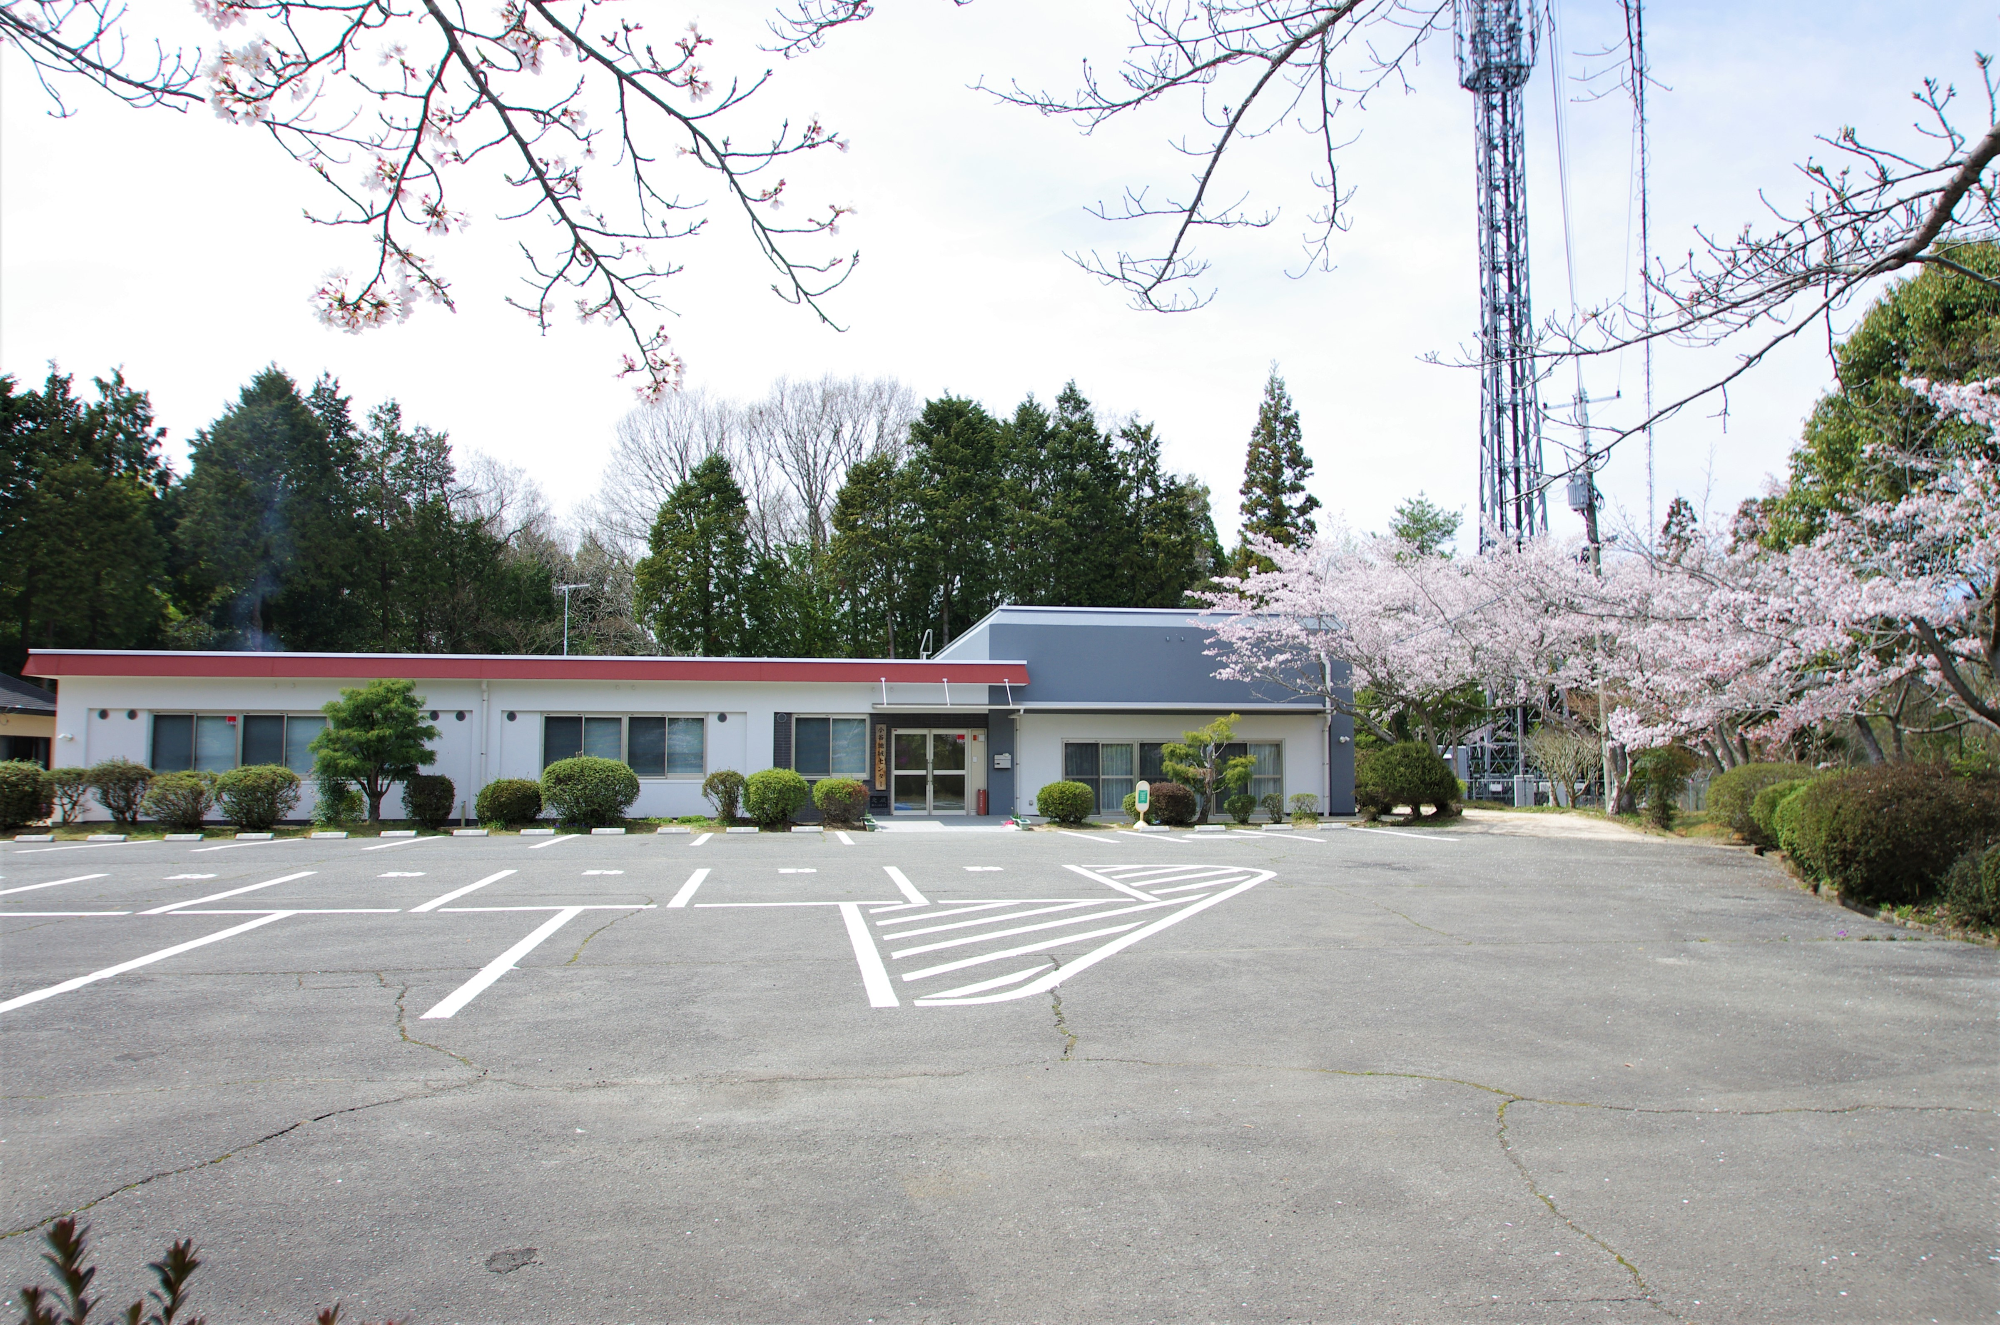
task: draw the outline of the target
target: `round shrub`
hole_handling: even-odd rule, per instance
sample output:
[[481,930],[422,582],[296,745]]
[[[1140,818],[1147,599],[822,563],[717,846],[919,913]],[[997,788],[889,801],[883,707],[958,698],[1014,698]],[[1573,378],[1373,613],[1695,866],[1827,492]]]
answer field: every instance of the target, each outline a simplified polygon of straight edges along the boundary
[[344,829],[362,822],[366,807],[361,792],[345,779],[327,774],[316,774],[314,778],[315,798],[312,820],[315,827],[323,829]]
[[1237,794],[1224,801],[1223,808],[1238,825],[1248,825],[1257,807],[1257,801],[1248,794]]
[[734,770],[725,769],[709,774],[702,784],[702,793],[714,809],[716,819],[726,825],[734,822],[738,817],[746,782],[745,776]]
[[1663,830],[1670,829],[1679,801],[1700,761],[1694,752],[1679,744],[1647,749],[1633,761],[1633,780],[1641,795],[1646,818],[1654,826]]
[[1290,797],[1290,812],[1293,823],[1317,823],[1319,815],[1319,799],[1316,793],[1296,793]]
[[540,784],[531,780],[514,778],[497,780],[488,784],[480,791],[475,804],[475,815],[481,823],[520,824],[532,822],[540,815],[543,803]]
[[215,805],[215,775],[205,773],[181,771],[164,774],[152,779],[141,801],[140,809],[143,814],[160,822],[170,831],[180,833],[200,832],[209,812]]
[[[1070,781],[1059,781],[1044,785],[1037,793],[1036,802],[1037,812],[1053,822],[1064,824],[1080,824],[1086,821],[1092,812],[1094,803],[1094,794],[1087,784]],[[1153,792],[1157,798],[1157,787]]]
[[1753,842],[1765,846],[1779,845],[1774,819],[1778,806],[1792,794],[1812,781],[1812,777],[1798,777],[1768,783],[1758,790],[1752,802],[1749,815],[1751,826],[1748,831],[1738,830],[1740,834]]
[[223,818],[247,830],[266,831],[289,815],[301,798],[302,784],[298,775],[284,765],[249,765],[226,771],[216,781],[217,796]]
[[414,774],[403,782],[402,798],[407,817],[426,828],[435,829],[442,827],[453,815],[456,805],[455,785],[447,775]]
[[1274,792],[1266,794],[1258,799],[1258,805],[1266,815],[1269,822],[1276,823],[1284,819],[1284,798],[1282,794]]
[[1461,785],[1447,762],[1429,746],[1419,742],[1402,742],[1363,754],[1356,771],[1356,802],[1364,817],[1372,821],[1402,805],[1410,806],[1412,819],[1422,817],[1423,805],[1433,806],[1432,818],[1450,816],[1461,793]]
[[863,821],[868,801],[868,790],[864,784],[854,778],[822,778],[812,786],[812,801],[828,823],[857,824]]
[[27,825],[49,817],[53,807],[48,775],[38,764],[26,761],[9,760],[0,763],[0,827],[13,828]]
[[47,783],[55,811],[59,813],[61,823],[70,824],[80,819],[89,799],[91,788],[89,770],[81,767],[67,767],[50,770],[47,776]]
[[566,825],[590,827],[617,825],[639,793],[639,780],[631,768],[620,761],[588,756],[560,760],[545,767],[541,781],[542,801]]
[[749,817],[760,826],[771,827],[789,823],[793,816],[810,798],[810,789],[805,778],[792,769],[772,768],[751,775],[744,782],[744,808]]
[[[1138,809],[1136,792],[1126,794],[1122,800],[1121,807],[1124,814],[1135,823],[1141,821],[1142,817]],[[1150,805],[1146,821],[1151,822]]]
[[1194,792],[1184,784],[1172,781],[1151,783],[1149,808],[1154,821],[1171,826],[1188,826],[1195,822],[1199,809],[1198,800]]
[[1963,924],[1987,928],[2000,927],[2000,846],[1981,852],[1968,854],[1960,859],[1947,874],[1943,887],[1946,909]]
[[1806,766],[1792,763],[1766,762],[1740,765],[1714,776],[1708,784],[1708,803],[1709,823],[1726,823],[1735,833],[1747,840],[1768,846],[1776,844],[1756,817],[1755,804],[1760,793],[1772,785],[1809,778],[1814,770]]
[[1820,881],[1837,888],[1844,899],[1872,905],[1918,902],[1934,891],[1952,865],[1967,852],[2000,837],[2000,785],[1985,779],[1961,779],[1932,766],[1898,764],[1867,767],[1816,780],[1800,792],[1795,829],[1798,862]]
[[141,813],[142,800],[154,775],[147,767],[122,758],[115,758],[98,763],[89,769],[89,780],[98,800],[118,823],[129,824],[137,821]]
[[1781,849],[1804,867],[1797,832],[1800,810],[1803,805],[1803,794],[1813,780],[1805,780],[1795,785],[1777,801],[1771,815],[1771,835]]

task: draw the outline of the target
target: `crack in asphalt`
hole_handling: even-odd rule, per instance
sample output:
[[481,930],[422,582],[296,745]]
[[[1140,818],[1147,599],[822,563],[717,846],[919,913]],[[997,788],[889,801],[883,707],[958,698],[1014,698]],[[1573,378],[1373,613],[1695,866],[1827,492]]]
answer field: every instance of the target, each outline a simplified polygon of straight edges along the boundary
[[[1073,1055],[1078,1042],[1078,1036],[1069,1030],[1060,994],[1060,984],[1051,987],[1050,992],[1055,1029],[1064,1041],[1063,1050],[1058,1061],[1073,1061]],[[1048,959],[1053,967],[1059,971],[1061,969],[1059,959],[1049,954]]]
[[1337,887],[1329,887],[1327,890],[1354,901],[1365,902],[1400,918],[1418,928],[1441,936],[1463,945],[1473,945],[1475,941],[1461,937],[1444,930],[1418,922],[1412,917],[1369,898],[1357,896]]
[[[587,946],[596,936],[623,920],[641,912],[635,910],[613,917],[585,936],[579,944],[575,951],[564,965],[573,965],[577,964]],[[645,900],[650,905],[653,899],[649,894]]]

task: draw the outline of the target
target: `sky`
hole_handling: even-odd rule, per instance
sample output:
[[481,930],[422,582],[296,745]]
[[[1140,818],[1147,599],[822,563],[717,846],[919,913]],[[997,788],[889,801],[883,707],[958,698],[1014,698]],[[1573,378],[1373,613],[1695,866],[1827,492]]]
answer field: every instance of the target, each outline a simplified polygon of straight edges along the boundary
[[[1271,227],[1206,236],[1208,307],[1174,317],[1134,310],[1064,254],[1143,247],[1154,235],[1092,218],[1085,206],[1132,188],[1177,189],[1187,172],[1168,141],[1200,130],[1192,104],[1168,102],[1090,136],[977,91],[979,81],[1070,90],[1084,60],[1109,68],[1125,47],[1123,4],[925,0],[887,6],[803,60],[779,61],[756,49],[766,7],[633,2],[621,7],[663,36],[699,19],[717,72],[775,72],[746,121],[819,115],[852,144],[787,170],[795,197],[853,206],[839,242],[861,251],[859,270],[827,303],[839,331],[770,295],[768,271],[726,213],[670,254],[686,266],[666,287],[668,328],[692,386],[726,398],[755,399],[776,377],[894,376],[923,398],[952,391],[1006,414],[1028,393],[1049,402],[1072,379],[1105,416],[1155,421],[1170,465],[1209,484],[1225,542],[1234,537],[1244,450],[1267,372],[1277,364],[1299,407],[1323,522],[1382,530],[1397,504],[1418,492],[1477,521],[1477,382],[1451,361],[1477,338],[1472,111],[1445,40],[1423,46],[1402,85],[1342,114],[1353,138],[1337,157],[1351,225],[1333,241],[1333,271],[1299,273],[1312,140],[1282,128],[1226,162],[1221,184],[1281,213]],[[424,306],[405,324],[356,336],[322,327],[307,298],[330,270],[358,268],[368,255],[352,236],[307,223],[325,188],[259,134],[201,114],[133,110],[78,85],[61,120],[13,50],[0,51],[0,371],[37,383],[52,362],[86,380],[116,367],[151,396],[178,468],[190,439],[267,363],[305,380],[331,371],[362,408],[394,397],[410,419],[533,475],[557,507],[588,520],[618,421],[637,401],[615,369],[626,346],[614,331],[561,322],[545,336],[502,302],[518,281],[508,227],[488,216],[435,249],[455,287],[457,312]],[[1987,113],[1972,53],[1995,46],[1991,9],[1961,0],[1902,6],[1781,0],[1755,5],[1695,2],[1649,10],[1652,250],[1668,259],[1698,243],[1697,229],[1727,236],[1806,192],[1795,163],[1830,154],[1814,137],[1853,123],[1871,137],[1914,144],[1912,92],[1930,75],[1959,85],[1971,127]],[[1558,28],[1526,90],[1533,289],[1538,317],[1633,291],[1636,253],[1630,104],[1606,80],[1586,81],[1624,30],[1612,0],[1554,0]],[[1831,380],[1825,332],[1803,335],[1715,404],[1694,406],[1655,430],[1654,521],[1677,494],[1721,516],[1782,471],[1802,421]],[[1645,528],[1649,486],[1642,440],[1623,443],[1600,477],[1614,526]],[[1585,370],[1596,423],[1638,419],[1642,369],[1635,351]],[[1729,370],[1737,347],[1661,349],[1654,370],[1661,402]],[[165,2],[141,7],[173,44],[214,36]],[[1556,488],[1549,506],[1558,535],[1580,528]],[[1565,406],[1577,383],[1564,368],[1544,399]],[[1556,102],[1562,101],[1566,169],[1558,170]]]

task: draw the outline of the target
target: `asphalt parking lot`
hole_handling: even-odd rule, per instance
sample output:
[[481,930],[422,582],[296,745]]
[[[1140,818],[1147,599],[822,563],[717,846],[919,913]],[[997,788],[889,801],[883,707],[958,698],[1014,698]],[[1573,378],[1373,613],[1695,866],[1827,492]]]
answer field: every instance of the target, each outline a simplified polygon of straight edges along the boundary
[[196,1306],[214,1321],[301,1320],[338,1299],[350,1321],[1022,1322],[1991,1320],[1996,1312],[1994,951],[1885,927],[1795,891],[1770,863],[1734,851],[1653,839],[1522,837],[1466,825],[1449,830],[1193,835],[931,832],[0,846],[0,1044],[6,1076],[0,1285],[38,1281],[39,1230],[71,1210],[92,1222],[109,1300],[138,1296],[141,1266],[179,1235],[202,1247]]

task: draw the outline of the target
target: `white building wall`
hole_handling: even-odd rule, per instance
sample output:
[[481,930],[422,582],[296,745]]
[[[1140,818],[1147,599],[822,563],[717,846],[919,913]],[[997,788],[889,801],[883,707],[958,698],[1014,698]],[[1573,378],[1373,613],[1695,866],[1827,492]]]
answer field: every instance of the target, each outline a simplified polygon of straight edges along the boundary
[[[542,719],[545,714],[704,716],[707,771],[731,768],[747,775],[772,765],[775,712],[868,716],[878,688],[860,683],[627,682],[423,680],[416,685],[426,711],[437,711],[436,762],[426,770],[450,777],[466,813],[483,784],[506,776],[538,780],[542,769]],[[313,715],[356,680],[72,676],[60,681],[52,763],[85,766],[113,757],[151,763],[151,717],[156,713]],[[698,779],[644,778],[632,814],[641,817],[707,813]],[[384,814],[394,818],[402,814],[399,788],[384,799]],[[308,816],[314,802],[309,785],[295,814]],[[95,806],[88,817],[106,818]]]
[[[1029,713],[1019,716],[1019,735],[1015,749],[1017,814],[1035,814],[1035,795],[1048,783],[1063,780],[1063,745],[1064,741],[1136,742],[1179,741],[1186,731],[1206,724],[1210,717],[1180,713]],[[1284,796],[1310,792],[1325,801],[1324,717],[1316,711],[1300,715],[1256,714],[1241,716],[1235,727],[1235,741],[1281,742]],[[1007,721],[1006,715],[995,714],[993,722]]]

